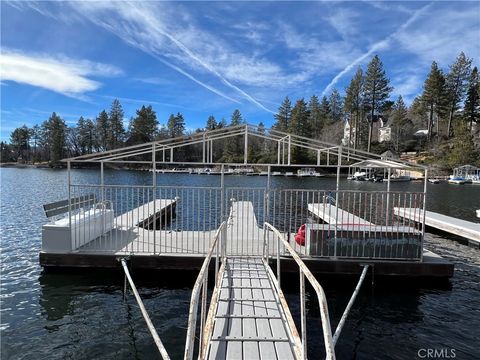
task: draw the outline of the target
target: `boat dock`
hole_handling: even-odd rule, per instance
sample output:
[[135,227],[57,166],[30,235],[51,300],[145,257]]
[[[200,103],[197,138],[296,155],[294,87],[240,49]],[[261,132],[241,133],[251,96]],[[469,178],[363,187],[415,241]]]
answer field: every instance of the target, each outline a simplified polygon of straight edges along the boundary
[[[425,216],[425,224],[436,229],[467,239],[469,246],[480,248],[480,224],[467,221],[430,211],[426,211]],[[417,222],[422,220],[421,213],[422,215],[422,210],[418,208],[394,208],[395,215]]]
[[[391,171],[416,169],[428,173],[424,167],[337,145],[248,124],[229,127],[84,155],[66,159],[69,199],[43,206],[51,222],[43,227],[40,263],[45,269],[88,268],[124,269],[125,287],[129,284],[163,360],[170,359],[150,319],[129,270],[176,270],[199,271],[191,295],[184,359],[256,359],[307,359],[307,280],[310,288],[308,300],[318,303],[322,332],[314,341],[325,346],[325,359],[335,360],[335,346],[357,295],[367,275],[425,279],[445,279],[453,276],[453,264],[437,255],[423,251],[424,223],[399,218],[393,214],[392,208],[423,207],[427,190],[413,192],[382,190],[368,191],[340,189],[341,170],[366,161]],[[326,295],[315,274],[358,276],[358,282],[336,328],[331,326]],[[316,173],[319,168],[336,171],[336,190],[292,189],[272,185],[271,178],[285,172],[285,176]],[[164,166],[177,168],[194,167],[217,169],[220,176],[201,187],[174,183],[168,185],[157,179],[157,169]],[[150,165],[152,178],[145,184],[105,183],[104,169],[119,164]],[[298,331],[282,292],[281,281],[285,272],[298,276],[300,306],[294,313],[299,318]],[[98,164],[100,182],[92,184],[72,184],[71,164]],[[264,182],[256,181],[242,187],[226,186],[225,175],[253,168],[263,167]],[[277,154],[262,163],[251,161],[252,138],[271,141]],[[243,145],[243,161],[232,163],[216,158],[217,149],[229,140]],[[295,154],[299,147],[316,155],[311,164],[302,164]],[[184,155],[194,149],[202,155],[189,162]],[[334,200],[334,205],[322,204],[326,199]],[[215,282],[211,292],[208,283],[213,277]],[[64,216],[58,220],[53,214]]]
[[[52,250],[51,246],[40,252],[40,264],[47,269],[60,268],[118,268],[118,257],[129,256],[132,267],[140,269],[158,269],[199,270],[218,229],[205,228],[201,231],[164,228],[175,217],[181,226],[182,212],[191,205],[182,203],[182,198],[151,201],[117,216],[105,234],[89,241],[82,238],[87,231],[80,232],[81,240],[75,231],[72,242],[81,246],[72,246],[74,250]],[[305,261],[313,273],[323,274],[358,275],[360,271],[360,265],[365,263],[374,264],[376,276],[382,275],[426,277],[450,277],[453,273],[453,264],[420,250],[417,244],[421,233],[410,226],[374,226],[372,223],[339,208],[343,220],[336,224],[333,213],[338,209],[333,205],[308,204],[308,208],[315,214],[333,224],[307,224],[306,246],[299,245],[295,240],[295,231],[280,231],[295,251],[303,256]],[[285,258],[283,272],[296,272],[296,266],[282,248],[278,248],[273,234],[258,223],[256,212],[259,210],[252,201],[237,201],[232,198],[230,204],[225,231],[226,236],[224,245],[231,256],[262,256],[265,251],[272,256],[276,255],[278,250]],[[410,234],[405,236],[398,240],[398,234]],[[365,240],[359,241],[350,240],[358,237]],[[87,228],[92,226],[87,222],[83,224]],[[200,224],[207,220],[199,219]]]

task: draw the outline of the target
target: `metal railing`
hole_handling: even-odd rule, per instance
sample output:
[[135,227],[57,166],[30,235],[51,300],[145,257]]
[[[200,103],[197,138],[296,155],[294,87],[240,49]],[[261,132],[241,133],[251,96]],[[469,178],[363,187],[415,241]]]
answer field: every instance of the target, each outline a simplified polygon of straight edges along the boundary
[[[72,249],[79,249],[83,252],[110,252],[130,254],[140,253],[157,254],[207,254],[215,233],[221,222],[221,211],[222,193],[220,188],[216,187],[161,186],[123,185],[71,185],[71,198],[84,194],[94,194],[99,201],[108,201],[111,211],[106,216],[88,217],[81,217],[79,226],[72,226]],[[86,209],[72,209],[71,219],[75,222],[75,214]],[[98,222],[102,222],[100,234],[94,231],[100,226]]]
[[[422,256],[423,234],[422,222],[424,197],[424,193],[344,190],[339,191],[294,189],[280,189],[269,192],[269,212],[266,219],[281,232],[300,254],[313,257],[412,260],[420,260]],[[415,220],[397,217],[394,212],[394,208],[415,208]],[[303,224],[305,228],[304,244],[295,243],[294,238]]]
[[[319,305],[326,355],[326,359],[335,359],[335,353],[334,349],[350,311],[356,299],[368,271],[369,265],[364,265],[359,280],[339,322],[333,336],[330,323],[327,300],[323,289],[314,276],[297,253],[278,230],[269,223],[264,223],[265,229],[274,233],[277,240],[277,250],[280,248],[280,241],[298,266],[300,279],[299,283],[300,303],[301,344],[302,345],[301,354],[301,359],[307,359],[307,339],[305,281],[305,276],[316,293]],[[276,280],[280,292],[281,286],[281,256],[279,250],[276,253]]]
[[[70,216],[71,221],[72,249],[79,249],[83,252],[105,252],[121,254],[186,254],[203,255],[207,254],[219,225],[231,212],[235,213],[228,225],[228,243],[225,249],[227,255],[263,255],[264,235],[263,222],[269,222],[281,232],[298,253],[313,257],[412,260],[421,260],[423,244],[423,219],[424,193],[344,190],[337,191],[325,190],[250,188],[211,187],[117,185],[70,185],[71,198],[93,194],[99,202],[91,209],[86,209],[71,207]],[[415,218],[396,217],[394,209],[414,209]],[[296,243],[294,237],[303,224],[305,229],[304,243]]]
[[[204,339],[204,331],[206,323],[207,307],[208,277],[208,273],[212,256],[215,250],[215,287],[219,286],[222,276],[221,277],[222,270],[219,274],[219,260],[221,252],[222,241],[224,238],[226,226],[226,222],[223,222],[217,230],[209,251],[204,261],[192,291],[189,313],[187,334],[184,357],[185,360],[191,360],[194,354],[197,325],[198,307],[201,294],[201,306],[198,354],[198,358],[204,358],[206,349],[206,339]],[[222,260],[222,269],[225,263]]]
[[[326,355],[326,359],[330,360],[335,359],[335,354],[329,315],[327,300],[323,289],[305,264],[294,249],[290,245],[279,231],[273,226],[267,222],[263,225],[275,234],[277,239],[277,243],[282,242],[285,248],[296,263],[298,265],[300,274],[300,290],[301,322],[302,359],[307,359],[307,340],[305,290],[305,276],[316,293],[319,304]],[[281,268],[280,263],[280,252],[277,251],[276,259],[277,263],[277,280],[279,287],[281,286],[280,277]]]

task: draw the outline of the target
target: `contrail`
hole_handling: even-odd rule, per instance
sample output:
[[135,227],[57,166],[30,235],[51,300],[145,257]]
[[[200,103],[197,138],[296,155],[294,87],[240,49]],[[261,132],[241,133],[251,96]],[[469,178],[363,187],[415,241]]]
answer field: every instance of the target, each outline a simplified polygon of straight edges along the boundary
[[412,16],[393,33],[388,36],[384,39],[372,45],[370,49],[344,68],[341,72],[336,75],[326,87],[323,91],[321,96],[326,95],[338,81],[342,77],[349,72],[360,63],[368,57],[369,57],[376,51],[388,45],[389,42],[396,37],[401,33],[413,22],[429,8],[434,4],[429,2],[429,4],[416,11]]

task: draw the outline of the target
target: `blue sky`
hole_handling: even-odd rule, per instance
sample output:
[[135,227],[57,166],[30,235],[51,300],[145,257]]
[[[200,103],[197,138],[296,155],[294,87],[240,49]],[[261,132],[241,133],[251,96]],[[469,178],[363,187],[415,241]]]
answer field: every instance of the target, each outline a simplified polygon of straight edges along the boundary
[[273,124],[273,114],[287,94],[291,99],[327,94],[335,87],[342,93],[359,65],[365,67],[374,54],[379,54],[395,89],[391,97],[403,96],[409,103],[420,91],[433,59],[446,70],[461,50],[478,65],[480,56],[480,2],[377,2],[373,1],[281,2],[106,2],[79,1],[73,2],[7,2],[1,1],[1,140],[8,140],[13,129],[24,124],[30,126],[43,121],[55,110],[72,126],[80,116],[93,118],[103,109],[108,109],[113,99],[118,98],[125,109],[126,122],[142,104],[151,104],[163,125],[171,113],[182,112],[189,129],[203,127],[209,114],[228,120],[237,107],[249,123]]

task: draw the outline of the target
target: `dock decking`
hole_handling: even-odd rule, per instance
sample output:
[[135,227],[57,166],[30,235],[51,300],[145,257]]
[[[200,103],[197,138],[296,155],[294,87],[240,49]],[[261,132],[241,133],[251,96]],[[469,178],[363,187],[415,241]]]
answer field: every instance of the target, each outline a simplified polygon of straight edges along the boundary
[[215,312],[213,327],[209,336],[209,346],[207,352],[207,359],[233,359],[237,360],[274,359],[295,359],[295,347],[300,348],[299,338],[295,326],[291,327],[293,321],[286,302],[280,300],[283,296],[269,270],[261,258],[251,257],[231,257],[226,259],[222,276],[221,284],[217,290],[218,302],[216,308],[211,310]]
[[[425,218],[425,225],[468,239],[469,245],[476,247],[480,247],[480,224],[475,223],[456,218],[430,211],[426,211]],[[422,209],[416,208],[394,208],[395,215],[412,220],[417,222],[422,220]]]
[[308,210],[317,217],[329,224],[336,225],[336,224],[343,225],[374,225],[366,220],[342,209],[334,205],[327,203],[309,203],[308,206]]

